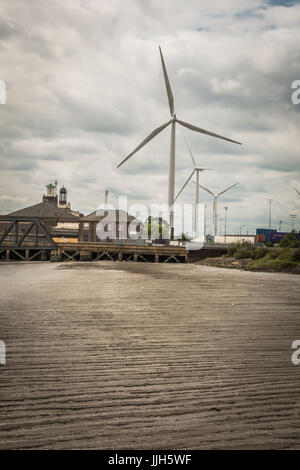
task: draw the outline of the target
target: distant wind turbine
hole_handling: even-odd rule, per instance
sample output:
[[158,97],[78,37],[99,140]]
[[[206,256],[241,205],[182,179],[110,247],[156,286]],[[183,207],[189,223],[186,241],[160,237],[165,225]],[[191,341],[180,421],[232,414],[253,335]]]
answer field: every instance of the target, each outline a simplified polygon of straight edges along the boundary
[[167,127],[171,124],[170,158],[169,163],[168,199],[168,203],[170,216],[171,240],[174,240],[174,209],[173,207],[174,203],[175,181],[175,146],[176,142],[175,135],[175,128],[177,123],[191,130],[231,142],[238,144],[242,144],[241,143],[212,132],[206,130],[189,123],[177,119],[175,112],[173,95],[162,53],[160,46],[159,48],[160,54],[164,78],[167,94],[171,119],[154,130],[118,165],[118,168],[124,163],[133,155],[150,141]]
[[294,188],[298,195],[300,196],[300,193],[298,189]]
[[198,230],[198,217],[199,195],[199,174],[204,171],[211,170],[213,169],[207,168],[198,167],[195,160],[194,156],[188,143],[185,137],[184,137],[187,147],[193,163],[194,167],[194,168],[190,175],[178,193],[174,200],[175,203],[177,199],[189,182],[195,173],[196,173],[195,202],[195,206],[194,211],[195,209],[194,220],[194,226],[195,238],[197,239],[199,235]]
[[213,216],[214,232],[214,236],[218,235],[217,234],[217,203],[218,197],[226,192],[230,189],[234,187],[240,183],[236,183],[232,185],[219,193],[216,194],[204,187],[199,184],[199,187],[206,191],[213,196],[214,200],[213,201]]

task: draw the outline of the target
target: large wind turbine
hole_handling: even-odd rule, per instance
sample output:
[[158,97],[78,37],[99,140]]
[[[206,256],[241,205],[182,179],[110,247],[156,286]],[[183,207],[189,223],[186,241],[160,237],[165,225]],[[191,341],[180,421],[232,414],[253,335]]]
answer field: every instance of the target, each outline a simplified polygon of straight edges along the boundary
[[195,206],[194,211],[195,209],[194,220],[194,226],[195,238],[197,239],[199,235],[198,228],[198,217],[199,195],[199,174],[204,171],[211,170],[213,169],[207,168],[198,167],[195,160],[194,156],[188,143],[185,137],[184,137],[187,147],[193,163],[194,167],[193,171],[192,172],[178,193],[174,200],[174,203],[187,185],[195,173],[196,173],[195,202]]
[[206,130],[181,120],[177,119],[175,112],[173,95],[162,53],[160,46],[159,48],[163,72],[167,94],[171,119],[154,130],[118,165],[118,168],[133,155],[150,141],[167,127],[171,124],[170,158],[169,163],[168,199],[168,203],[170,215],[171,241],[174,239],[174,207],[173,209],[174,202],[175,180],[175,127],[177,123],[191,130],[208,135],[231,142],[238,144],[242,144],[241,143],[212,132]]
[[236,183],[232,185],[219,193],[216,194],[204,187],[199,184],[199,187],[206,191],[213,196],[214,200],[213,201],[213,216],[214,232],[214,236],[218,235],[217,234],[217,203],[218,197],[226,192],[230,189],[234,187],[240,183]]

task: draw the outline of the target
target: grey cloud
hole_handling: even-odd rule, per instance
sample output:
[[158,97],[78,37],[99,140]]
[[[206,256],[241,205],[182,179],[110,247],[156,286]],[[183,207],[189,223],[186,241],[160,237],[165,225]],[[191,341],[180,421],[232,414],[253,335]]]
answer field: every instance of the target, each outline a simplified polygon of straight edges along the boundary
[[[21,192],[24,205],[39,201],[48,178],[56,178],[67,186],[73,207],[86,210],[94,208],[101,202],[106,187],[111,188],[111,197],[116,199],[118,193],[126,193],[133,202],[165,202],[167,193],[169,146],[169,130],[165,131],[117,171],[116,166],[152,129],[168,119],[168,109],[157,46],[162,45],[173,91],[178,117],[205,128],[242,141],[242,148],[190,132],[186,133],[198,161],[203,165],[215,167],[218,171],[203,175],[203,181],[216,188],[240,179],[239,189],[228,196],[232,224],[246,224],[252,231],[256,223],[264,220],[266,197],[274,195],[274,219],[282,215],[287,207],[293,207],[298,202],[290,188],[299,181],[299,106],[292,105],[290,98],[291,82],[299,78],[299,5],[284,7],[282,2],[238,0],[190,0],[188,9],[180,0],[143,0],[99,2],[95,0],[52,2],[4,0],[0,37],[1,77],[7,84],[8,104],[0,107],[0,156],[2,192],[13,210]],[[178,126],[176,166],[176,187],[180,187],[192,167]],[[183,198],[190,201],[193,196],[193,188],[187,188]]]

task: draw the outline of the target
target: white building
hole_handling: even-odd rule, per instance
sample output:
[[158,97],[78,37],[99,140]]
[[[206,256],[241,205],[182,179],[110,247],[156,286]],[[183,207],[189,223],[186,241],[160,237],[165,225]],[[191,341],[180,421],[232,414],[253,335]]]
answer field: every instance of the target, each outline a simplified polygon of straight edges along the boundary
[[216,236],[214,238],[215,243],[218,244],[231,244],[242,243],[247,242],[254,246],[255,242],[255,235],[242,235],[244,234],[238,235],[233,235],[227,234],[229,235]]

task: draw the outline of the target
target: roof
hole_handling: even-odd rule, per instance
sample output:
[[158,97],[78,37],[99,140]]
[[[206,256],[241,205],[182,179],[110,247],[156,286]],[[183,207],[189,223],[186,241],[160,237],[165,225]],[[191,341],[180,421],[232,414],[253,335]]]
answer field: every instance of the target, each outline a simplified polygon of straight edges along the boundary
[[62,208],[55,206],[48,202],[42,202],[37,204],[36,204],[14,212],[7,214],[7,216],[23,217],[42,218],[52,218],[59,219],[74,220],[78,221],[79,218],[71,214],[66,210]]
[[[121,219],[127,217],[127,222],[132,222],[130,221],[136,220],[136,218],[122,210],[107,210],[101,209],[96,211],[95,211],[85,216],[80,219],[82,221],[99,221],[106,217],[110,215],[115,218],[113,221],[116,219],[116,221],[119,221],[121,215]],[[99,213],[100,211],[104,212],[103,215],[98,215],[98,211]]]

